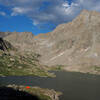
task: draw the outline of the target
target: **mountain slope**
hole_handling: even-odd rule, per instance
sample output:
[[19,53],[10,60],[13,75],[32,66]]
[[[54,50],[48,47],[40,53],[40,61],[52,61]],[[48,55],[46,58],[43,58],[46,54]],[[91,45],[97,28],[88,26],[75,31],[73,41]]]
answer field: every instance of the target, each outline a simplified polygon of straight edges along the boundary
[[[46,76],[50,77],[54,77],[54,74],[53,73],[49,73],[48,71],[49,69],[45,66],[41,65],[38,59],[40,55],[38,54],[37,54],[30,49],[32,48],[27,48],[29,44],[29,47],[31,47],[30,41],[27,41],[32,39],[30,38],[32,38],[29,34],[29,33],[26,34],[27,33],[20,33],[16,34],[16,33],[12,33],[8,36],[3,38],[0,38],[0,76],[6,76],[11,75],[9,76],[14,75],[12,76],[26,75],[39,76],[48,77]],[[7,38],[10,37],[8,40],[8,42],[6,38]],[[17,34],[16,35],[14,38],[13,35],[14,35]],[[19,36],[19,34],[23,35],[21,36]],[[25,36],[24,34],[25,34],[27,35]],[[25,46],[22,45],[25,44]],[[19,48],[17,46],[18,44]],[[28,38],[29,35],[29,39]]]
[[33,50],[29,48],[31,48],[33,44],[33,40],[32,40],[34,35],[30,32],[11,32],[11,34],[4,37],[4,39],[8,41],[13,45],[20,51],[28,51]]
[[[83,10],[78,17],[73,20],[73,21],[66,24],[59,25],[54,31],[46,34],[42,34],[38,36],[35,36],[34,39],[36,43],[36,51],[42,55],[41,60],[40,58],[41,63],[48,65],[63,65],[70,66],[70,69],[68,66],[68,70],[77,70],[76,66],[78,66],[78,69],[81,70],[86,70],[85,66],[100,66],[100,18],[100,13],[93,11],[91,11]],[[91,68],[92,70],[94,69],[92,68]],[[74,66],[76,67],[73,67]],[[88,70],[88,67],[87,68]]]
[[19,51],[24,52],[22,51],[34,52],[41,55],[40,59],[39,60],[43,66],[44,65],[52,66],[59,65],[65,65],[67,70],[73,71],[90,72],[90,71],[93,72],[98,73],[100,64],[100,13],[94,11],[90,11],[84,10],[80,13],[80,15],[76,17],[73,21],[66,24],[62,24],[58,26],[55,30],[46,34],[40,34],[37,36],[33,36],[32,33],[22,32],[24,33],[15,33],[7,35],[4,39],[8,41],[12,44],[16,46],[19,50]]

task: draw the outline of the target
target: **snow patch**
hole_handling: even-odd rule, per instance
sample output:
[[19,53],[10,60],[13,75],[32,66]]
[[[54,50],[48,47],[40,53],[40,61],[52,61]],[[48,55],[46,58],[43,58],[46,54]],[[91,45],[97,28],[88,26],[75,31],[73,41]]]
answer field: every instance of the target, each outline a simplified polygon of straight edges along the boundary
[[62,56],[62,54],[63,56],[66,51],[65,51],[56,56],[50,59],[50,61],[51,61],[57,58],[58,57]]

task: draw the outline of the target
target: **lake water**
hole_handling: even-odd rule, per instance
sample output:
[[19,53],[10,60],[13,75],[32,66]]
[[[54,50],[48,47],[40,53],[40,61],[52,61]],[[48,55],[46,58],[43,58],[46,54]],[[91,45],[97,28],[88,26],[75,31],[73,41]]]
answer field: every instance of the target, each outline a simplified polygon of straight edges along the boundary
[[45,88],[54,89],[54,90],[63,92],[63,94],[64,95],[60,96],[60,100],[100,100],[100,76],[85,74],[69,72],[59,71],[61,72],[55,72],[56,76],[56,78],[43,78],[37,77],[23,76],[17,77],[15,76],[11,77],[13,76],[5,77],[0,77],[0,84],[3,85],[14,84],[19,85],[23,85],[27,86],[25,85],[34,86],[40,86],[38,87]]

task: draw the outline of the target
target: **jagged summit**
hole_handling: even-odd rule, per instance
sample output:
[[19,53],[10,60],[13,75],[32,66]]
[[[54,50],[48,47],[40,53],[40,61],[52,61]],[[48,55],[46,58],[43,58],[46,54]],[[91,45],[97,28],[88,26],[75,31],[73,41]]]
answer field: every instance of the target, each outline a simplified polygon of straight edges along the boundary
[[96,24],[100,24],[100,19],[99,21],[100,15],[100,13],[95,11],[93,11],[83,10],[77,18],[76,16],[76,20],[75,18],[72,22],[78,23],[87,24],[93,26],[98,25]]

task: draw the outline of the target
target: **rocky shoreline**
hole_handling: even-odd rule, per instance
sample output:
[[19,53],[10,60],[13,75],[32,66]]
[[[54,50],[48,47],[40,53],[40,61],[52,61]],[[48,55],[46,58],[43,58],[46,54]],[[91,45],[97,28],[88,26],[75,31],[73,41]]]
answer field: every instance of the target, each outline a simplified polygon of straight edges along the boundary
[[100,67],[98,66],[91,66],[93,65],[89,66],[84,66],[79,65],[75,66],[71,66],[63,67],[64,72],[65,71],[72,72],[78,72],[86,74],[99,75],[100,75]]

